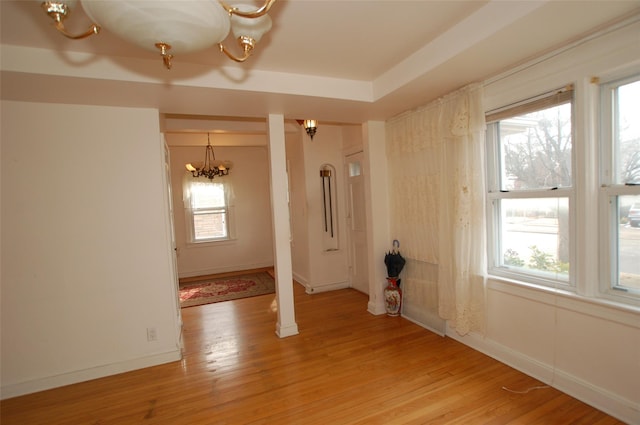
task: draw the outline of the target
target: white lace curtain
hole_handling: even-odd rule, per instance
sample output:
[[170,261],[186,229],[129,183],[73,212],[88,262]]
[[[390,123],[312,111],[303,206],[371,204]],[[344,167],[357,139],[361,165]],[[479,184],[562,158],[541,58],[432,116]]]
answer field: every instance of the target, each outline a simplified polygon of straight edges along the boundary
[[[484,137],[485,125],[481,85],[470,85],[418,110],[403,114],[387,122],[387,153],[390,169],[391,230],[394,239],[401,240],[401,253],[410,260],[437,265],[438,314],[445,319],[462,335],[472,331],[484,332],[484,302],[486,269],[485,252],[485,210]],[[412,270],[408,266],[403,273],[403,280],[412,280]],[[426,305],[433,300],[425,300]]]
[[[191,173],[186,170],[183,175],[182,185],[184,209],[192,209],[197,207],[194,203],[197,200],[192,196],[193,192],[199,188],[207,186],[212,186],[221,187],[224,192],[224,198],[223,202],[218,202],[214,199],[209,200],[207,207],[217,207],[224,206],[228,207],[233,205],[234,195],[233,188],[230,175],[212,179],[213,180],[203,177],[193,177]],[[207,201],[206,196],[204,201]]]

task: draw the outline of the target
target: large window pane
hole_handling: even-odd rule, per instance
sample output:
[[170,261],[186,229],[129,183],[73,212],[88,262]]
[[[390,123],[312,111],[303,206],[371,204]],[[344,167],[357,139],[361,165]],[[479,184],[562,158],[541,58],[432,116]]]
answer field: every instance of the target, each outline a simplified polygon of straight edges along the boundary
[[573,195],[573,138],[572,134],[573,90],[568,86],[563,89],[552,91],[488,113],[487,141],[488,145],[488,180],[490,209],[493,219],[489,221],[490,240],[489,272],[537,285],[554,286],[561,284],[566,287],[575,285],[569,268],[573,254],[570,220],[569,201]]
[[602,178],[604,191],[606,196],[603,200],[608,202],[610,207],[609,236],[608,253],[610,261],[603,264],[604,269],[602,289],[609,295],[623,294],[633,296],[640,294],[640,140],[640,76],[634,75],[619,80],[615,80],[604,84],[601,89],[602,101],[601,110],[603,114],[602,118],[603,170]]
[[195,181],[189,183],[189,204],[191,208],[186,209],[187,216],[192,226],[190,230],[190,234],[191,242],[205,242],[223,240],[228,239],[229,235],[227,215],[228,211],[226,203],[225,190],[225,184],[221,183],[209,182]]
[[204,211],[206,212],[194,212],[193,218],[194,228],[194,236],[196,241],[211,239],[227,238],[227,227],[225,221],[226,214],[222,211],[212,212]]
[[617,287],[624,289],[640,290],[640,196],[620,196],[618,199],[618,218],[619,222],[617,240],[617,252],[618,266]]
[[528,198],[526,199],[501,199],[500,204],[501,222],[502,226],[500,234],[500,255],[503,267],[536,275],[542,278],[548,278],[556,280],[567,281],[569,274],[569,233],[568,202],[567,198]]
[[616,156],[616,181],[613,183],[624,184],[640,184],[640,122],[639,118],[640,104],[640,80],[635,82],[619,86],[615,91],[614,98],[614,139]]
[[499,124],[499,132],[501,163],[501,190],[514,190],[537,189],[557,187],[568,187],[572,186],[571,169],[572,132],[571,121],[571,103],[566,103],[537,111],[502,120]]

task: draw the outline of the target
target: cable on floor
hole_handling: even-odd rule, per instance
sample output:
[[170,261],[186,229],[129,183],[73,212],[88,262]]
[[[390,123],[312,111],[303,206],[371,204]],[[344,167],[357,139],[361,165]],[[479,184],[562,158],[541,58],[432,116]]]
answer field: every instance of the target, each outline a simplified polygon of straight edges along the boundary
[[508,387],[503,386],[502,389],[509,392],[517,394],[526,394],[534,390],[550,388],[550,386],[546,385],[542,385],[544,386],[537,386],[531,387],[523,391],[518,391],[507,388]]

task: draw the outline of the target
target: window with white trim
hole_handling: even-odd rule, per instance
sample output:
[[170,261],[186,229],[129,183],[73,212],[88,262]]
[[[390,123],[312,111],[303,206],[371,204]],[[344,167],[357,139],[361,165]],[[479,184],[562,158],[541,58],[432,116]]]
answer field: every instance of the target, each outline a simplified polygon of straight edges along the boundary
[[197,243],[217,241],[229,239],[228,210],[227,191],[225,187],[225,183],[210,181],[198,181],[194,180],[189,182],[185,187],[185,203],[187,222],[189,229],[190,243]]
[[603,260],[601,282],[605,293],[621,296],[640,296],[640,73],[627,78],[601,83],[601,157],[603,217],[606,251],[601,254]]
[[573,181],[573,91],[570,86],[488,113],[487,118],[487,180],[488,245],[489,273],[525,282],[556,287],[562,286],[567,288],[573,285],[571,269],[574,248],[571,244],[572,236],[574,186]]

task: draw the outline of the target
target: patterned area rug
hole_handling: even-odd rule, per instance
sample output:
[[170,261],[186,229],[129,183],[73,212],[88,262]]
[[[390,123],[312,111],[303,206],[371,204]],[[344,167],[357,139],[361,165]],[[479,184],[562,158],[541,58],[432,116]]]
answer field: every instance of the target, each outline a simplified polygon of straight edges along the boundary
[[222,278],[207,279],[200,281],[192,282],[180,285],[180,301],[181,307],[188,307],[231,300],[250,297],[267,294],[275,293],[275,283],[273,278],[268,272],[260,272]]

